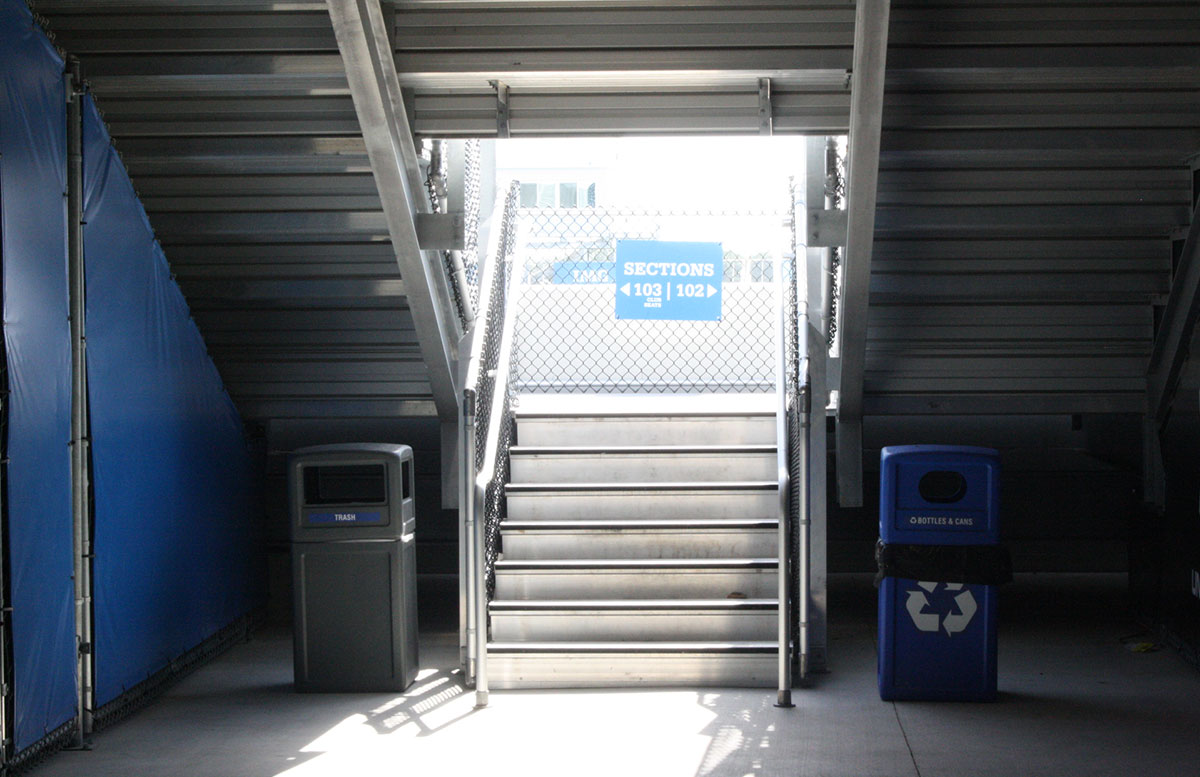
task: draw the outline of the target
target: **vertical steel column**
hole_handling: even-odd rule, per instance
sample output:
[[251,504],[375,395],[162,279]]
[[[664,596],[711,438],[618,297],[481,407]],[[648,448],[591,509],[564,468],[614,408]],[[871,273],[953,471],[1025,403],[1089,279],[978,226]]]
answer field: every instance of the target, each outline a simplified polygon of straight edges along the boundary
[[[806,680],[809,672],[810,635],[809,630],[809,602],[811,593],[810,526],[811,492],[810,485],[811,471],[810,458],[811,454],[810,431],[812,407],[810,377],[810,313],[811,279],[809,269],[809,251],[806,247],[803,252],[804,260],[800,260],[801,246],[797,245],[797,271],[793,280],[796,298],[797,379],[800,427],[798,437],[798,466],[796,475],[798,479],[797,532],[797,606],[799,672],[801,681]],[[792,210],[807,228],[798,234],[807,234],[808,212],[806,201],[792,202]]]
[[74,746],[86,747],[92,731],[93,689],[91,574],[91,524],[88,469],[89,453],[85,310],[86,294],[83,241],[82,84],[78,60],[70,57],[66,77],[68,166],[67,185],[68,259],[72,382],[72,401],[70,450],[72,485],[73,543],[76,641],[77,645],[77,727]]
[[[11,608],[10,604],[8,578],[5,563],[7,556],[7,526],[0,525],[0,774],[7,774],[6,767],[11,754],[12,738],[10,708],[12,688],[9,653],[9,628]],[[7,415],[9,398],[7,374],[0,376],[0,419]],[[0,456],[0,507],[5,506],[7,497],[3,489],[6,484],[7,456]],[[7,521],[7,509],[0,513],[0,521]],[[4,425],[0,422],[0,436]],[[0,367],[0,372],[6,371],[6,367]],[[0,356],[4,352],[0,346]]]
[[[802,372],[799,396],[801,426],[799,440],[800,447],[798,476],[800,480],[798,514],[799,520],[798,533],[798,575],[799,579],[798,606],[799,671],[801,680],[807,680],[810,666],[810,612],[809,601],[811,593],[810,577],[811,573],[810,549],[810,497],[809,480],[811,474],[809,436],[812,410],[810,384],[807,376]],[[806,313],[800,315],[801,338],[808,325]]]
[[[806,281],[802,288],[806,291],[808,316],[807,345],[809,427],[806,431],[808,502],[806,536],[808,546],[806,579],[808,587],[807,606],[808,666],[809,672],[824,672],[827,668],[827,448],[826,409],[828,405],[831,366],[828,345],[832,275],[830,248],[811,247],[806,250]],[[820,138],[810,138],[805,192],[809,212],[828,209],[831,204],[826,195],[826,142]]]

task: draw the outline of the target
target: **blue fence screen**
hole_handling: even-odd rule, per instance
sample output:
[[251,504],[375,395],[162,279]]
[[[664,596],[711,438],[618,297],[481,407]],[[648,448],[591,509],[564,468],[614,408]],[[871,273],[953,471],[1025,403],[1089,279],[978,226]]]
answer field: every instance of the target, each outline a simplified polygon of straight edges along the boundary
[[70,425],[70,344],[68,314],[65,183],[66,115],[62,60],[36,25],[24,2],[7,0],[0,7],[0,260],[3,266],[3,318],[7,385],[7,470],[8,548],[10,586],[14,714],[12,737],[18,752],[73,719],[75,712],[75,646],[69,451]]
[[[86,319],[94,511],[94,640],[97,704],[104,705],[153,675],[255,606],[263,592],[256,533],[260,511],[259,480],[244,441],[241,421],[223,385],[95,106],[86,98],[84,114]],[[5,436],[5,562],[11,607],[12,741],[17,754],[60,730],[75,718],[77,696],[70,460],[71,381],[66,201],[66,101],[63,61],[22,0],[0,0],[0,278],[2,285]]]
[[122,163],[90,98],[84,109],[85,264],[87,276],[88,370],[95,508],[95,595],[97,704],[106,704],[253,607],[261,589],[255,563],[255,479],[238,415],[209,356]]

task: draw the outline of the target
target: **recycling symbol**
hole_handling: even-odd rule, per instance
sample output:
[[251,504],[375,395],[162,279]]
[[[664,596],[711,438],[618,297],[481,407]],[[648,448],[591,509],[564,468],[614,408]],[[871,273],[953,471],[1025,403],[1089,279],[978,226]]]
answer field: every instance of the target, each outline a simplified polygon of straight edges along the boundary
[[[960,583],[917,582],[919,588],[907,591],[906,608],[918,630],[925,632],[937,632],[943,628],[948,636],[963,632],[967,628],[978,609],[977,604],[971,592]],[[958,611],[942,614],[932,609],[928,596],[936,591],[939,585],[944,586],[944,590],[951,593],[956,592],[952,599]]]

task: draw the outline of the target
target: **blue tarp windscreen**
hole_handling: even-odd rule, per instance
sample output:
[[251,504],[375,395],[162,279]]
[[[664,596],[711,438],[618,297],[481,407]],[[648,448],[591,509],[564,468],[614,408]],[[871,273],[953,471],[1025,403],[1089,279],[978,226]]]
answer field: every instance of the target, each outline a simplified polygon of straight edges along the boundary
[[12,645],[15,714],[12,734],[16,751],[22,750],[75,717],[75,654],[69,452],[70,424],[70,349],[66,246],[65,169],[65,105],[63,63],[20,0],[4,0],[0,5],[0,257],[3,268],[3,319],[8,381],[7,489]]
[[190,315],[123,165],[90,98],[84,106],[85,255],[88,341],[87,352],[95,509],[95,562],[94,571],[97,704],[106,704],[258,604],[261,578],[254,563],[257,492],[240,420]]

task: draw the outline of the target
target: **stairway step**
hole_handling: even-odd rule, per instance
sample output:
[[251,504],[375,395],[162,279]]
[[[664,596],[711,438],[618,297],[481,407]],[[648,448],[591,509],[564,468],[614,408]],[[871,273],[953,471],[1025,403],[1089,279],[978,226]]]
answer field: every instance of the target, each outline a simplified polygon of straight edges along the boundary
[[770,640],[776,633],[778,622],[777,602],[773,599],[724,600],[672,600],[544,601],[494,602],[490,605],[492,638],[499,642],[548,641],[566,642],[583,641],[605,641]]
[[510,483],[505,487],[509,494],[521,494],[539,492],[595,492],[603,494],[619,494],[623,492],[636,492],[640,493],[665,491],[674,492],[721,492],[726,491],[741,492],[763,490],[776,490],[778,481],[768,480],[750,481],[661,481],[605,482],[562,482]]
[[546,447],[570,447],[584,441],[593,446],[752,445],[773,445],[776,441],[776,420],[773,412],[712,411],[691,413],[666,409],[641,412],[631,410],[613,413],[585,412],[578,415],[534,413],[519,409],[516,414],[517,438],[523,446]]
[[778,644],[769,641],[683,642],[586,642],[490,643],[488,647],[488,674],[491,687],[498,689],[523,688],[578,688],[648,686],[732,687],[771,687],[775,684]]
[[670,445],[660,446],[513,447],[510,454],[512,481],[516,483],[565,481],[594,483],[628,481],[741,481],[768,480],[776,476],[778,465],[775,445]]
[[703,599],[742,598],[768,598],[777,592],[777,561],[772,558],[744,558],[740,559],[625,559],[573,560],[498,560],[495,567],[495,599],[502,600],[654,599],[659,598]]
[[505,559],[700,558],[766,557],[777,554],[778,519],[711,519],[662,521],[650,520],[598,521],[510,521],[500,524]]
[[670,569],[736,569],[740,570],[774,568],[777,564],[776,558],[663,559],[605,559],[583,560],[511,560],[504,558],[495,561],[496,570],[513,571],[550,570],[554,569],[590,571],[626,569],[647,570]]
[[666,415],[768,415],[774,413],[776,407],[775,394],[769,393],[605,394],[569,393],[555,394],[540,393],[519,395],[517,409],[520,414],[552,417],[571,416],[623,416],[653,414]]
[[520,521],[545,520],[595,520],[748,518],[753,519],[775,518],[778,513],[778,487],[776,481],[743,481],[739,482],[657,483],[513,483],[506,487],[508,519]]
[[771,598],[757,599],[660,599],[638,600],[622,599],[600,600],[530,600],[512,601],[496,600],[489,603],[489,609],[493,612],[529,612],[547,610],[567,612],[622,612],[634,610],[642,611],[701,610],[727,611],[762,610],[775,610],[778,600]]

